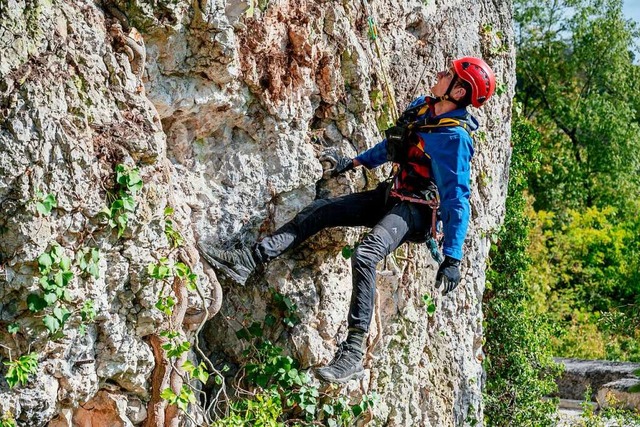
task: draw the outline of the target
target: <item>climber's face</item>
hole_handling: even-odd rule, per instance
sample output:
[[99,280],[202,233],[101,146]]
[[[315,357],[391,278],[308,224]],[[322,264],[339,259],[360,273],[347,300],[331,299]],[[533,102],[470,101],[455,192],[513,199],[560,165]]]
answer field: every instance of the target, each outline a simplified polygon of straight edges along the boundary
[[437,73],[437,81],[435,85],[431,89],[432,94],[437,97],[444,96],[451,82],[455,75],[455,72],[452,66],[449,69],[445,71],[441,71]]

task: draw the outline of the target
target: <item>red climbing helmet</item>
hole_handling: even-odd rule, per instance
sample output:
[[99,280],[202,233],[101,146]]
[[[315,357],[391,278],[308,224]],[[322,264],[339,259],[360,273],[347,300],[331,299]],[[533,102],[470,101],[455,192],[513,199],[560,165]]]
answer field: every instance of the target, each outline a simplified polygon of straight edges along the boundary
[[477,108],[483,105],[491,96],[494,93],[496,84],[494,73],[484,60],[474,57],[463,57],[453,61],[453,66],[458,77],[470,84],[472,89],[471,100],[473,106]]

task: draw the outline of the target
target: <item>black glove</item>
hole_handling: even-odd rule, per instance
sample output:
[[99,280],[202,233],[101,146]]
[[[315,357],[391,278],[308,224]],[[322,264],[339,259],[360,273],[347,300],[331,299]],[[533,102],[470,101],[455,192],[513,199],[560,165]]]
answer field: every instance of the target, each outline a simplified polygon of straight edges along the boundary
[[330,168],[324,171],[329,173],[331,177],[335,177],[354,168],[353,159],[347,157],[340,154],[334,150],[323,152],[319,160],[322,162],[327,162],[330,164]]
[[441,263],[436,276],[436,288],[439,288],[442,282],[444,284],[443,295],[445,295],[455,289],[458,285],[461,279],[460,266],[460,260],[457,260],[446,255],[444,261]]

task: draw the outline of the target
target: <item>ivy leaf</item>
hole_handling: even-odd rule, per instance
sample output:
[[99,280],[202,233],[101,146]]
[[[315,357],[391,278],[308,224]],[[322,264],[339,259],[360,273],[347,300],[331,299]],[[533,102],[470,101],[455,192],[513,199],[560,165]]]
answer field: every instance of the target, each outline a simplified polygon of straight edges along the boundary
[[172,344],[170,348],[165,348],[166,344],[162,346],[167,352],[167,355],[169,358],[174,357],[179,357],[184,353],[190,349],[190,344],[187,340],[183,342],[174,346]]
[[193,377],[205,384],[207,383],[209,377],[209,373],[207,371],[206,367],[202,361],[197,368],[193,371]]
[[97,264],[93,263],[92,263],[87,267],[86,271],[92,276],[96,279],[100,278],[99,277],[99,268]]
[[102,214],[106,216],[107,218],[111,218],[113,214],[112,210],[108,207],[103,207],[98,213],[98,214]]
[[139,169],[135,168],[130,171],[127,178],[127,182],[128,181],[126,185],[127,189],[133,193],[135,193],[141,189],[143,184],[142,180],[140,176]]
[[122,237],[123,234],[126,229],[128,221],[128,217],[125,213],[121,213],[116,219],[116,223],[118,228],[118,238]]
[[341,255],[342,255],[344,259],[350,259],[354,251],[354,250],[350,245],[346,245],[342,248]]
[[58,297],[55,292],[45,292],[44,295],[44,301],[46,302],[47,306],[49,306],[55,303],[58,299]]
[[156,302],[155,307],[159,310],[166,314],[167,316],[171,316],[173,311],[173,307],[175,304],[175,300],[170,296],[168,297],[160,297],[158,301]]
[[190,272],[190,268],[183,263],[179,262],[174,264],[174,268],[177,276],[181,278],[186,278],[187,276]]
[[53,334],[60,329],[61,324],[60,323],[56,318],[50,315],[46,315],[43,319],[44,324],[51,334]]
[[251,340],[251,336],[249,332],[246,328],[243,328],[235,332],[237,338],[240,339],[244,339],[248,341]]
[[77,263],[78,265],[81,270],[86,270],[89,264],[85,258],[85,253],[80,252],[79,254],[78,252]]
[[48,208],[41,202],[37,202],[36,205],[36,210],[42,215],[47,215],[49,212],[50,214],[50,209],[46,209]]
[[276,318],[275,316],[271,314],[267,314],[265,317],[264,321],[265,325],[269,326],[273,326],[276,322]]
[[160,336],[164,337],[168,339],[172,339],[180,335],[179,334],[177,331],[174,331],[170,330],[160,331]]
[[162,391],[160,395],[161,398],[166,400],[171,403],[172,403],[176,400],[178,396],[174,393],[172,389],[167,387],[163,390]]
[[123,206],[124,209],[130,212],[134,212],[135,211],[136,203],[133,197],[129,195],[122,195],[122,198],[121,198]]
[[[36,203],[36,209],[40,214],[44,215],[48,215],[51,211],[53,207],[57,207],[57,202],[54,193],[49,193],[46,197],[37,202]],[[38,197],[42,197],[41,195]]]
[[351,406],[351,408],[353,415],[357,418],[364,410],[360,404]]
[[255,337],[259,337],[263,336],[263,331],[261,325],[257,322],[253,322],[251,326],[248,329],[249,333]]
[[186,283],[186,286],[189,291],[197,291],[197,275],[193,273],[192,273],[188,275]]
[[57,245],[54,245],[51,249],[50,253],[55,263],[56,262],[60,262],[61,259],[64,255],[64,251],[61,246]]
[[123,164],[119,164],[115,166],[116,178],[116,182],[124,186],[126,183],[127,167]]
[[55,284],[59,287],[63,287],[63,280],[62,271],[58,271],[54,276],[54,280]]
[[427,313],[429,316],[433,316],[436,310],[436,306],[434,301],[430,294],[424,294],[422,298],[424,303],[425,303]]
[[96,313],[93,300],[88,299],[90,300],[86,300],[80,310],[80,315],[82,320],[85,321],[93,321],[96,315]]
[[183,370],[191,375],[196,368],[194,364],[189,360],[187,360],[182,364],[182,368]]
[[54,307],[53,312],[54,316],[59,320],[61,324],[65,324],[66,320],[72,315],[66,307]]
[[65,271],[62,273],[63,285],[64,286],[66,287],[73,277],[74,276],[73,272],[69,271]]
[[39,268],[41,273],[46,275],[49,271],[52,265],[52,260],[51,256],[47,253],[44,253],[39,256],[38,261]]
[[60,262],[60,268],[64,271],[69,271],[70,269],[71,262],[70,258],[66,256],[62,256]]
[[117,199],[112,203],[111,208],[112,213],[115,212],[116,212],[124,208],[124,201],[121,199]]
[[38,312],[49,306],[43,298],[36,294],[29,294],[27,298],[27,305],[30,311],[33,312]]

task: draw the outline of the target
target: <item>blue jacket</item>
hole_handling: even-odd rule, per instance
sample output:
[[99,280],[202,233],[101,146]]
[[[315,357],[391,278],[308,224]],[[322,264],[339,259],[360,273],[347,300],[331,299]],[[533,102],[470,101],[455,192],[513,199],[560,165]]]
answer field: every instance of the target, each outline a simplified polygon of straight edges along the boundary
[[[460,261],[463,255],[462,248],[466,236],[470,213],[469,197],[470,193],[470,164],[474,152],[472,138],[466,130],[459,126],[438,128],[437,132],[418,132],[418,136],[424,141],[425,152],[431,159],[431,164],[441,203],[440,208],[443,225],[444,236],[443,254]],[[386,138],[372,148],[360,154],[356,158],[360,163],[369,169],[375,168],[387,162],[387,155]],[[467,114],[466,109],[457,109],[436,117],[438,118],[459,117]],[[478,129],[478,122],[474,117],[469,115],[467,124],[471,132]],[[425,97],[419,97],[410,104],[408,109],[424,102]]]

